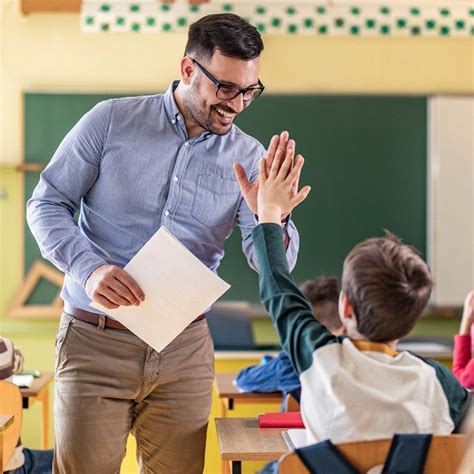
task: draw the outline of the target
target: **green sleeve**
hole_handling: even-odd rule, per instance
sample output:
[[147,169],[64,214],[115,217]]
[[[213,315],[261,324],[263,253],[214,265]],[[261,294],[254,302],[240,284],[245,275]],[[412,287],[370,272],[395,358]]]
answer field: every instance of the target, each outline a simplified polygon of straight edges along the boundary
[[287,353],[296,369],[300,373],[309,368],[312,362],[313,351],[327,344],[341,342],[342,338],[333,336],[326,328],[317,321],[313,315],[310,303],[300,291],[290,274],[283,242],[281,227],[277,224],[261,224],[253,230],[252,235],[259,265],[260,298],[272,318],[283,348]]
[[448,402],[450,411],[450,416],[456,428],[459,426],[468,410],[471,402],[471,394],[461,386],[455,377],[448,368],[436,360],[428,359],[423,359],[426,363],[435,369],[437,378],[441,384]]

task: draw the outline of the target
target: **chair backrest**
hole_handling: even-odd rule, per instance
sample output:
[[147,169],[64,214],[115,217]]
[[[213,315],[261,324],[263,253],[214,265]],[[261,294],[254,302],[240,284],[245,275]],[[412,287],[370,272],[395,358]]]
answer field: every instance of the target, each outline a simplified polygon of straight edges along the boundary
[[243,350],[256,349],[251,322],[251,308],[249,304],[244,302],[221,302],[216,304],[207,312],[206,317],[216,350]]
[[20,436],[22,423],[22,398],[20,390],[17,386],[12,383],[5,381],[0,381],[0,415],[14,415],[14,420],[13,425],[8,428],[4,433],[3,446],[3,470],[5,470],[18,442]]
[[[467,437],[464,435],[451,435],[447,436],[433,436],[431,442],[425,467],[424,474],[455,474],[462,460],[467,448]],[[361,473],[366,473],[372,468],[379,465],[383,465],[389,451],[392,440],[390,439],[344,443],[336,445],[340,453]],[[301,461],[297,454],[293,452],[283,456],[279,462],[278,474],[309,474],[308,470]]]
[[474,474],[474,411],[471,407],[471,411],[468,418],[467,429],[467,438],[468,438],[466,450],[465,455],[458,469],[457,474]]

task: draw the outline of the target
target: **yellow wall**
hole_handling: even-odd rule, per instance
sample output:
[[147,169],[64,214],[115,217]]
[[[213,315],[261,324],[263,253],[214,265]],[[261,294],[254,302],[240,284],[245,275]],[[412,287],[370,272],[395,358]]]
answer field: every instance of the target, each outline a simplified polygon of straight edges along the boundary
[[[14,164],[22,161],[22,91],[37,91],[163,91],[177,75],[179,59],[183,51],[186,37],[182,34],[80,34],[78,14],[37,14],[26,16],[20,15],[17,1],[3,0],[0,9],[0,164]],[[348,93],[435,93],[472,94],[474,90],[474,43],[473,39],[417,38],[371,38],[266,36],[261,76],[270,93],[288,92],[293,93],[315,92]],[[22,223],[16,218],[23,215],[23,203],[18,192],[21,182],[20,174],[0,169],[0,185],[7,188],[8,200],[0,200],[0,215],[2,226],[0,242],[0,261],[2,265],[2,292],[0,296],[0,318],[4,314],[5,308],[20,278]],[[8,226],[3,225],[8,218],[10,222]]]
[[[109,92],[162,91],[177,76],[179,59],[183,51],[186,38],[184,34],[80,34],[78,14],[36,14],[25,17],[19,14],[18,1],[2,0],[0,8],[0,166],[0,189],[6,190],[7,198],[0,201],[0,331],[14,338],[26,353],[29,365],[44,369],[52,368],[55,322],[13,322],[4,318],[6,308],[20,281],[22,265],[22,220],[24,215],[21,188],[22,176],[4,165],[22,162],[22,91],[104,91]],[[473,39],[413,38],[335,38],[274,36],[264,38],[266,47],[263,57],[261,77],[270,93],[288,92],[293,93],[313,92],[350,93],[457,93],[473,94],[474,43]],[[27,444],[37,447],[39,438],[37,432],[38,414],[33,410],[26,415],[24,437]]]

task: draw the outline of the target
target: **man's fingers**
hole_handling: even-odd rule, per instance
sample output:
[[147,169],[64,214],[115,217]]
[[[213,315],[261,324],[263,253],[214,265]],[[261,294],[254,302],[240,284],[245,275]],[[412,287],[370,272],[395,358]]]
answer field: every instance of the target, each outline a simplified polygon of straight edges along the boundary
[[293,208],[297,206],[306,199],[311,190],[311,186],[305,186],[300,192],[293,197],[291,201],[293,206]]
[[119,307],[117,304],[115,304],[109,300],[105,297],[101,295],[96,295],[98,296],[94,297],[94,301],[98,303],[104,307],[110,309],[115,309]]
[[245,170],[241,164],[239,163],[234,163],[233,165],[234,173],[243,194],[245,194],[250,186]]
[[[120,269],[120,271],[113,276],[132,293],[138,303],[144,301],[145,297],[144,293],[136,281],[125,271]],[[119,292],[119,289],[112,287],[115,291]]]
[[103,286],[98,289],[98,292],[100,296],[104,297],[108,300],[114,304],[118,306],[130,306],[130,305],[129,301],[120,295],[116,293],[113,289],[108,286]]
[[293,168],[290,172],[286,178],[285,183],[292,186],[292,191],[294,188],[295,183],[297,183],[297,185],[295,191],[296,193],[298,189],[299,179],[304,162],[304,158],[300,155],[298,155],[295,161],[294,167]]
[[116,278],[113,284],[113,291],[114,291],[121,296],[129,301],[130,304],[134,305],[138,305],[141,301],[138,297],[134,295],[130,289],[126,286],[118,279]]
[[292,140],[290,140],[286,149],[286,153],[285,158],[279,172],[278,177],[283,181],[285,180],[290,172],[291,168],[292,168],[295,148],[295,142]]
[[273,158],[274,155],[277,149],[279,143],[279,139],[280,139],[279,135],[274,135],[271,139],[267,152],[267,155],[265,156]]
[[283,131],[280,135],[278,145],[278,149],[279,149],[283,152],[281,153],[285,153],[287,147],[287,143],[289,138],[289,134],[287,131]]
[[269,174],[278,145],[280,139],[280,135],[274,135],[271,140],[268,148],[265,161],[266,165],[266,171],[268,177],[268,173]]
[[266,167],[266,160],[263,158],[262,158],[259,163],[259,182],[264,183],[265,183],[267,178]]
[[289,133],[287,131],[283,131],[280,135],[276,154],[280,154],[280,157],[282,160],[286,153],[287,146],[289,137]]
[[275,156],[272,163],[271,168],[269,175],[270,179],[274,179],[277,177],[280,167],[280,163],[283,156],[283,151],[279,148],[278,148],[275,154]]

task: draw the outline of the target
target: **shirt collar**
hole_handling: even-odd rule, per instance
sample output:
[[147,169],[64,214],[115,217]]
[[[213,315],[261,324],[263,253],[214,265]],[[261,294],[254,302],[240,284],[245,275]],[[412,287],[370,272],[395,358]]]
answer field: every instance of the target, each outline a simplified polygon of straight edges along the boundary
[[353,345],[360,351],[376,352],[380,352],[390,356],[395,357],[399,353],[392,349],[389,345],[382,343],[373,342],[360,340],[352,340]]
[[170,85],[164,95],[164,103],[168,118],[174,125],[178,119],[178,116],[182,121],[182,117],[180,112],[175,101],[173,92],[179,84],[179,80],[174,80]]
[[[173,92],[177,87],[180,81],[175,79],[170,85],[164,95],[164,103],[167,115],[172,125],[179,125],[185,130],[184,118],[179,110],[175,100]],[[208,138],[214,134],[208,131],[204,131],[196,137],[193,138],[193,141],[201,141]]]

